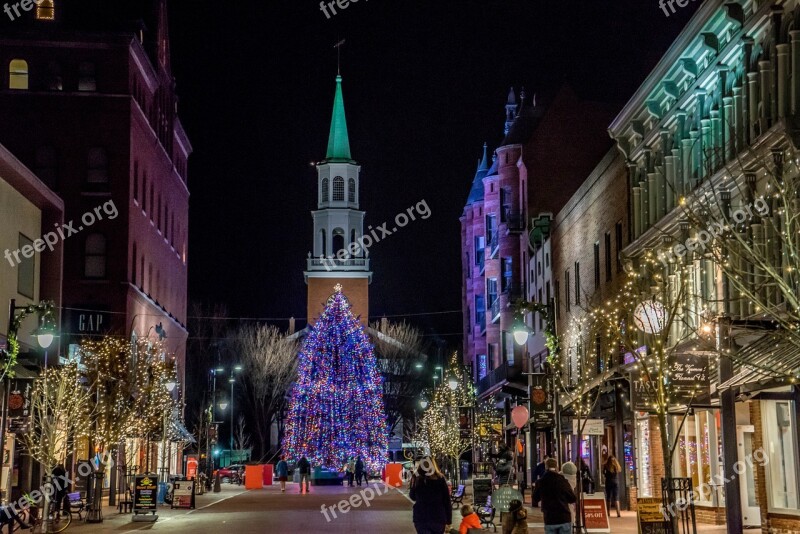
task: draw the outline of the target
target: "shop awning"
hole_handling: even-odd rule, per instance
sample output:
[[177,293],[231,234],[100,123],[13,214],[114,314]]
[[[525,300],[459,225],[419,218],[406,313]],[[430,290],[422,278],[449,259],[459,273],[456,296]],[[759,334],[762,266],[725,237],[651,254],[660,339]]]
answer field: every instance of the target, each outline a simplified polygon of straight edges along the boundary
[[196,441],[193,435],[186,428],[183,422],[179,420],[173,420],[171,423],[172,437],[171,441],[178,442],[195,443]]
[[800,381],[800,348],[781,332],[771,332],[761,337],[757,340],[736,351],[732,358],[739,367],[738,373],[725,382],[719,385],[717,389],[721,391],[733,388],[751,391],[779,386]]

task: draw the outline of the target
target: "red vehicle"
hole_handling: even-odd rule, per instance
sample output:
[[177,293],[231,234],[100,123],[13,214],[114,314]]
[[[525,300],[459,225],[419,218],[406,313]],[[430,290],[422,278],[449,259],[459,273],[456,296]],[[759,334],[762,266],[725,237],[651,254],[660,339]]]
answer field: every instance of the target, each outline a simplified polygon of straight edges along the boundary
[[244,472],[244,465],[240,464],[233,464],[226,467],[220,468],[218,471],[221,481],[226,483],[231,482],[237,481],[241,479]]

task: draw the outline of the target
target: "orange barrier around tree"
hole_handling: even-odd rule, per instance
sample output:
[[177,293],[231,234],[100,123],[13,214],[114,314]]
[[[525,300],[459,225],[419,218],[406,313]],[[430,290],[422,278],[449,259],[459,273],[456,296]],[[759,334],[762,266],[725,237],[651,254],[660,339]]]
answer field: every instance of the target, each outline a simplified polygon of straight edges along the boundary
[[247,465],[245,468],[245,489],[263,489],[263,481],[264,465]]
[[265,464],[263,467],[263,486],[269,486],[273,485],[273,464]]
[[383,480],[387,486],[398,487],[402,487],[403,483],[402,475],[403,469],[403,464],[399,463],[389,463],[384,467],[383,474]]

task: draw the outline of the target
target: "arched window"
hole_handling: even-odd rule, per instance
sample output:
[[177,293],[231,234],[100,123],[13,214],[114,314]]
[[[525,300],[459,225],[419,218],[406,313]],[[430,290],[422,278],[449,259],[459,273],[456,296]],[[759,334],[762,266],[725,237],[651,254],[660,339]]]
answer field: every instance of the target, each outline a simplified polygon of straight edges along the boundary
[[137,285],[137,246],[134,241],[132,249],[132,258],[131,277],[131,281],[133,285]]
[[320,232],[321,244],[321,254],[324,256],[328,255],[327,254],[327,241],[326,230],[321,228]]
[[101,148],[90,148],[88,155],[88,166],[87,183],[100,184],[108,183],[109,179],[108,174],[108,159],[105,149]]
[[78,91],[92,92],[97,90],[95,72],[95,67],[94,63],[88,62],[82,62],[79,66],[79,78]]
[[29,73],[27,60],[19,59],[12,59],[9,65],[9,89],[25,90],[29,89]]
[[102,279],[106,277],[106,269],[107,245],[105,236],[98,233],[88,235],[85,242],[84,257],[85,263],[84,274],[86,278]]
[[329,201],[329,178],[323,178],[321,186],[321,198],[320,203],[324,203]]
[[332,253],[335,257],[339,252],[340,250],[344,249],[345,245],[345,234],[344,230],[340,228],[335,228],[332,234]]
[[356,202],[356,183],[354,178],[350,178],[348,184],[348,201],[352,203]]
[[37,2],[36,17],[37,20],[55,20],[55,15],[54,0],[40,0]]
[[344,192],[344,179],[338,176],[333,179],[333,201],[345,201]]

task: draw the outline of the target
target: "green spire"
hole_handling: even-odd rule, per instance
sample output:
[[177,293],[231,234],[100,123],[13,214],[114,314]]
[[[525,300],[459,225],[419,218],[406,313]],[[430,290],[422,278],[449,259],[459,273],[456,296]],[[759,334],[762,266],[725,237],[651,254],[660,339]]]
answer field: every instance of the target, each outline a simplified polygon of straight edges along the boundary
[[351,161],[351,155],[346,120],[342,89],[341,85],[342,77],[337,74],[336,81],[336,88],[331,126],[326,158],[329,161]]

